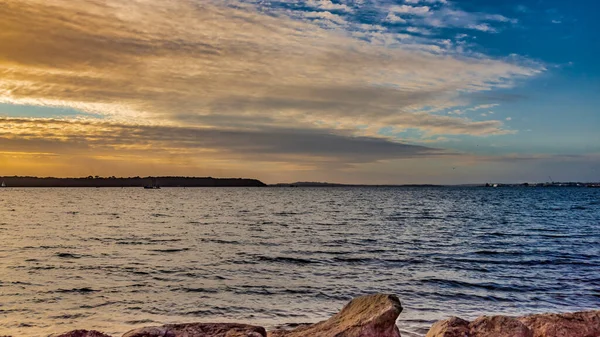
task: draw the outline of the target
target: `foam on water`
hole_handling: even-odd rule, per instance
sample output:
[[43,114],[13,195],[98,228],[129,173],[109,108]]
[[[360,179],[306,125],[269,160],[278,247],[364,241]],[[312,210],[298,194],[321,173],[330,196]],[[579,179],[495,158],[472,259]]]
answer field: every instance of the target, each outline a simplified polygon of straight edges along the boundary
[[189,321],[236,321],[272,326],[289,323],[314,322],[331,316],[352,297],[367,293],[382,292],[398,294],[405,308],[398,323],[404,335],[424,335],[431,322],[454,314],[469,319],[482,314],[512,314],[600,309],[600,190],[579,188],[267,188],[179,189],[148,190],[128,188],[124,189],[1,189],[0,199],[0,335],[43,336],[76,328],[97,329],[116,335],[138,326]]

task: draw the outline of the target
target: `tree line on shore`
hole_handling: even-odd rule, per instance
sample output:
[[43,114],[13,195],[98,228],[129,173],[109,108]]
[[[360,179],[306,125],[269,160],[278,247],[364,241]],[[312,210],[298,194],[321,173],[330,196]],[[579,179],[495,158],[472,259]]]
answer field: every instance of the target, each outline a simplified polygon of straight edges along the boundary
[[73,178],[40,177],[20,176],[8,176],[4,177],[0,177],[0,182],[3,182],[6,187],[141,187],[151,185],[165,187],[249,187],[261,187],[267,185],[256,179],[236,178],[189,177],[178,177],[174,176],[156,177],[107,177],[93,176]]

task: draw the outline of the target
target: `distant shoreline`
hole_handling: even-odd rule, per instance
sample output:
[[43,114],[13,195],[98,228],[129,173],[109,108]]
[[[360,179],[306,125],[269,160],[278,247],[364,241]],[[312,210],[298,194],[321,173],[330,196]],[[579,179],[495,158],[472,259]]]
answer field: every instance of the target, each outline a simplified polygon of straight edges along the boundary
[[172,176],[156,177],[129,177],[125,178],[109,177],[93,177],[91,176],[82,178],[26,177],[12,176],[14,177],[0,177],[0,184],[3,183],[7,187],[95,187],[99,188],[104,187],[142,187],[146,186],[165,187],[264,187],[268,185],[256,179],[236,178],[189,177],[176,177]]
[[450,184],[445,185],[443,184],[375,184],[371,185],[367,184],[342,184],[315,182],[298,182],[294,183],[281,183],[268,185],[271,187],[321,187],[325,188],[338,187],[379,187],[383,188],[390,187],[480,187],[495,188],[518,187],[600,187],[600,183],[588,182],[562,182],[540,183],[510,183],[506,184],[502,183],[494,184],[487,183],[471,184],[458,184],[454,185]]
[[143,187],[147,186],[164,187],[260,187],[289,188],[299,187],[332,188],[366,187],[379,188],[408,187],[420,188],[451,187],[479,187],[496,188],[519,187],[587,187],[600,188],[600,182],[558,182],[536,183],[496,183],[492,184],[488,183],[447,185],[439,184],[343,184],[323,182],[302,182],[288,183],[266,184],[257,179],[245,178],[184,177],[174,176],[121,177],[106,177],[92,176],[76,178],[39,177],[25,176],[5,176],[0,178],[1,187],[39,187],[48,188],[79,187],[96,188],[111,187],[115,188],[124,187]]

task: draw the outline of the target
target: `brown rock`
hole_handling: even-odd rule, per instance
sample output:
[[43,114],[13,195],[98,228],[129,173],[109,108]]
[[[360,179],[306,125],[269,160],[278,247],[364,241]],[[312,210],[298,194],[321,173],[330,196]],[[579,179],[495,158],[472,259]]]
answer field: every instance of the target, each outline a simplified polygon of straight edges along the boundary
[[425,337],[463,337],[468,336],[469,332],[469,322],[460,318],[456,317],[452,317],[448,319],[436,322],[431,328]]
[[560,314],[547,314],[533,315],[516,318],[505,316],[483,316],[469,323],[457,317],[435,323],[429,331],[426,337],[600,337],[600,311],[581,312]]
[[73,330],[55,337],[112,337],[108,335],[98,331],[92,330]]
[[276,330],[269,333],[269,337],[400,337],[400,333],[395,323],[397,318],[402,311],[402,307],[399,300],[395,295],[378,294],[359,297],[354,299],[350,302],[337,314],[326,321],[311,325],[298,328],[290,331],[282,330]]
[[469,336],[478,337],[533,337],[533,333],[521,322],[514,318],[506,316],[482,316],[473,321],[469,325]]
[[514,318],[506,316],[482,316],[471,322],[455,317],[435,323],[425,337],[533,337],[532,332],[521,322]]
[[588,311],[562,314],[548,314],[532,315],[519,318],[519,320],[531,330],[534,337],[600,337],[600,311]]
[[187,324],[171,324],[158,327],[149,327],[133,330],[124,334],[123,337],[266,337],[266,330],[262,327],[242,324],[228,323],[191,323]]

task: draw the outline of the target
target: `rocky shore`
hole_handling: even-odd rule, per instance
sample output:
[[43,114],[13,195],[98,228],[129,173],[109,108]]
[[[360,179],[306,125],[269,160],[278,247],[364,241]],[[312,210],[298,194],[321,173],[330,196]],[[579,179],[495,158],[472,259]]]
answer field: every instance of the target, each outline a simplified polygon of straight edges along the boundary
[[[340,312],[329,319],[315,324],[302,325],[290,330],[283,329],[268,331],[263,327],[243,324],[219,323],[200,323],[174,324],[136,329],[126,333],[121,337],[401,337],[396,321],[402,310],[401,303],[395,295],[377,294],[354,298]],[[562,314],[544,314],[519,317],[499,316],[482,316],[470,322],[456,317],[437,322],[430,329],[425,337],[600,337],[600,310]],[[101,332],[84,330],[74,330],[54,337],[112,337]]]

